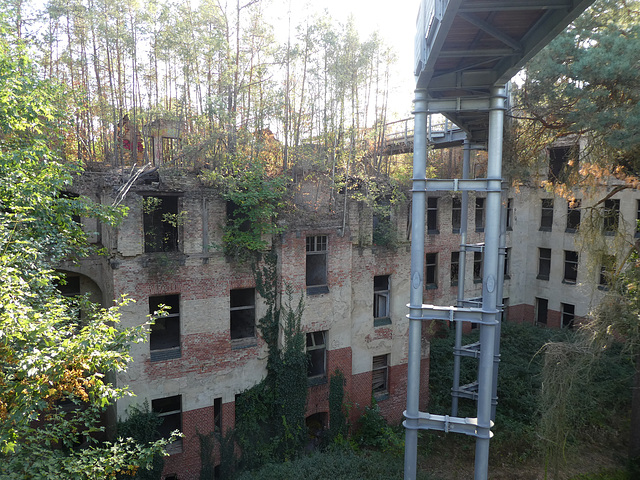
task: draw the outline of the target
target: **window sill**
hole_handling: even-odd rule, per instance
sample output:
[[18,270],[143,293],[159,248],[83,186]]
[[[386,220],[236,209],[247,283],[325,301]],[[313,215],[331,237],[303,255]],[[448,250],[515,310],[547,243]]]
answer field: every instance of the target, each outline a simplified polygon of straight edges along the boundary
[[438,288],[437,284],[426,284],[425,286],[425,290],[433,290]]
[[473,282],[475,284],[480,284],[482,283],[482,279],[474,279]]
[[382,401],[387,400],[390,396],[388,392],[384,392],[384,393],[373,394],[375,400],[378,402]]
[[427,232],[428,235],[436,235],[440,233],[439,230],[440,229],[428,229]]
[[179,438],[165,447],[165,452],[169,455],[171,455],[183,453],[183,439]]
[[307,379],[307,385],[308,387],[312,387],[327,384],[327,379],[326,375],[321,375],[323,376],[309,377]]
[[157,362],[171,360],[181,358],[181,349],[178,345],[178,347],[174,347],[165,349],[159,349],[150,351],[150,362]]
[[598,290],[605,291],[609,291],[609,286],[605,285],[598,285]]
[[231,350],[237,350],[257,346],[257,341],[256,337],[246,337],[248,338],[231,339]]
[[552,228],[550,227],[541,227],[540,226],[539,231],[544,232],[551,232],[552,230]]
[[577,231],[577,229],[575,228],[569,228],[569,227],[565,229],[565,233],[576,233]]
[[484,227],[480,227],[482,228],[476,228],[475,231],[477,233],[484,233],[484,229],[485,231]]
[[549,276],[539,275],[535,278],[539,280],[543,280],[547,281],[549,280]]
[[329,293],[329,289],[327,285],[324,285],[320,286],[308,286],[307,289],[307,295],[317,295]]
[[572,285],[576,285],[577,282],[575,281],[563,279],[562,282],[563,284]]
[[379,318],[374,318],[374,327],[380,327],[389,325],[393,324],[390,317],[381,317]]

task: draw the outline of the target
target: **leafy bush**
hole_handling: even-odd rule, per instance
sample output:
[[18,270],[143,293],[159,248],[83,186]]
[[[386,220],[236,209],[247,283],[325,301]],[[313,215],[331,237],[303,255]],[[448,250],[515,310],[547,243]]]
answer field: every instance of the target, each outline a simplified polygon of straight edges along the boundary
[[[381,452],[371,451],[361,454],[357,454],[348,449],[336,449],[321,453],[316,453],[302,457],[294,461],[278,464],[269,464],[258,470],[241,474],[237,480],[327,480],[401,480],[403,476],[403,463],[401,458],[390,456]],[[427,474],[419,473],[418,480],[428,480]]]
[[369,407],[365,407],[365,411],[358,421],[356,427],[356,431],[354,435],[354,439],[360,446],[373,448],[401,457],[404,452],[404,432],[398,427],[397,429],[390,426],[382,416],[375,400],[372,400],[372,405]]

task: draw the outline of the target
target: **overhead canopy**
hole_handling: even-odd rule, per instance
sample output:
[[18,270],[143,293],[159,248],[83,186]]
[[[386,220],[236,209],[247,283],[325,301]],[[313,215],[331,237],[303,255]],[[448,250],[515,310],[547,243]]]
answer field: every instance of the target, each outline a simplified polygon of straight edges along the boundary
[[493,86],[505,84],[539,51],[588,7],[595,0],[422,0],[418,17],[415,47],[415,75],[417,88],[426,89],[429,100],[428,105],[430,113],[442,113],[471,135],[472,141],[486,142],[488,131],[488,110],[490,90]]

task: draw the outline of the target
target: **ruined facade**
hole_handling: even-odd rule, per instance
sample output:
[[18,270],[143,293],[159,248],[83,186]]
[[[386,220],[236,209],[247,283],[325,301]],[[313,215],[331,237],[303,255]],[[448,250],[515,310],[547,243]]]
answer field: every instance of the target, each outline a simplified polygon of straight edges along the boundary
[[[121,201],[129,212],[120,226],[111,229],[87,219],[81,219],[91,241],[104,247],[106,255],[60,266],[68,275],[67,294],[91,293],[93,299],[107,305],[124,295],[135,301],[121,308],[124,325],[142,325],[161,303],[172,308],[151,328],[148,343],[132,345],[133,363],[117,380],[118,385],[128,385],[135,395],[119,401],[114,416],[123,419],[129,406],[146,401],[164,420],[164,430],[181,429],[185,438],[171,446],[164,478],[197,479],[200,471],[200,446],[197,433],[224,432],[235,425],[235,397],[259,382],[266,374],[266,346],[256,326],[265,309],[249,265],[225,256],[220,247],[229,207],[215,188],[203,184],[196,174],[173,168],[165,168],[139,177]],[[317,173],[291,185],[292,209],[278,217],[284,231],[268,240],[277,255],[281,289],[289,285],[296,296],[303,295],[305,306],[302,322],[310,360],[307,411],[309,422],[329,426],[328,377],[338,368],[346,378],[345,395],[351,405],[352,422],[375,397],[382,413],[392,424],[400,423],[406,400],[406,384],[410,255],[409,238],[410,201],[395,206],[390,221],[399,235],[392,248],[376,245],[372,239],[376,214],[365,202],[347,198],[332,188],[329,179]],[[637,237],[636,220],[640,218],[640,195],[634,189],[622,190],[590,210],[615,184],[600,187],[589,196],[576,190],[574,202],[552,194],[535,181],[517,186],[504,195],[507,230],[503,320],[567,328],[587,315],[607,287],[607,263],[618,249],[617,230]],[[465,269],[459,264],[461,203],[458,193],[439,193],[428,196],[426,212],[424,304],[456,304],[459,275],[465,273],[466,299],[481,296],[482,253],[469,251]],[[112,204],[129,173],[113,169],[84,172],[72,191],[104,204]],[[468,243],[482,243],[485,216],[483,195],[468,198]],[[596,227],[603,255],[595,259],[577,233],[587,220]],[[429,335],[434,329],[424,328],[421,399],[427,400]],[[594,221],[593,212],[605,213]]]

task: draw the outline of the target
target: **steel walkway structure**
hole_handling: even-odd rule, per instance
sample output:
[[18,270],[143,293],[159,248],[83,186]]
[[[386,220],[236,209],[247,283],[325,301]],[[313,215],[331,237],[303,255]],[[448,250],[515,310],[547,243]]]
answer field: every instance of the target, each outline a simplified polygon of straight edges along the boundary
[[[505,214],[501,206],[503,126],[507,83],[528,61],[589,6],[594,0],[422,0],[418,14],[415,44],[415,122],[413,140],[413,199],[411,243],[411,283],[409,313],[409,338],[405,449],[405,480],[415,480],[416,471],[418,430],[429,429],[460,433],[476,437],[474,480],[487,480],[489,445],[496,394],[505,237]],[[426,194],[433,191],[459,191],[462,195],[462,211],[465,216],[468,191],[486,191],[485,241],[483,245],[466,246],[466,218],[462,218],[460,264],[464,265],[466,251],[480,249],[483,253],[482,298],[473,304],[459,297],[456,306],[423,305],[425,249],[425,210]],[[422,324],[423,320],[440,320],[456,323],[456,363],[463,356],[475,356],[479,362],[477,383],[465,389],[457,385],[454,371],[452,415],[437,415],[419,411],[419,396]],[[426,161],[428,116],[437,113],[443,114],[466,133],[463,179],[426,180]],[[470,143],[486,143],[488,154],[487,178],[470,180],[468,176]],[[480,342],[464,348],[458,343],[462,321],[480,324]],[[477,399],[476,418],[457,417],[457,400],[461,397]],[[459,292],[464,293],[464,284],[459,285]]]

